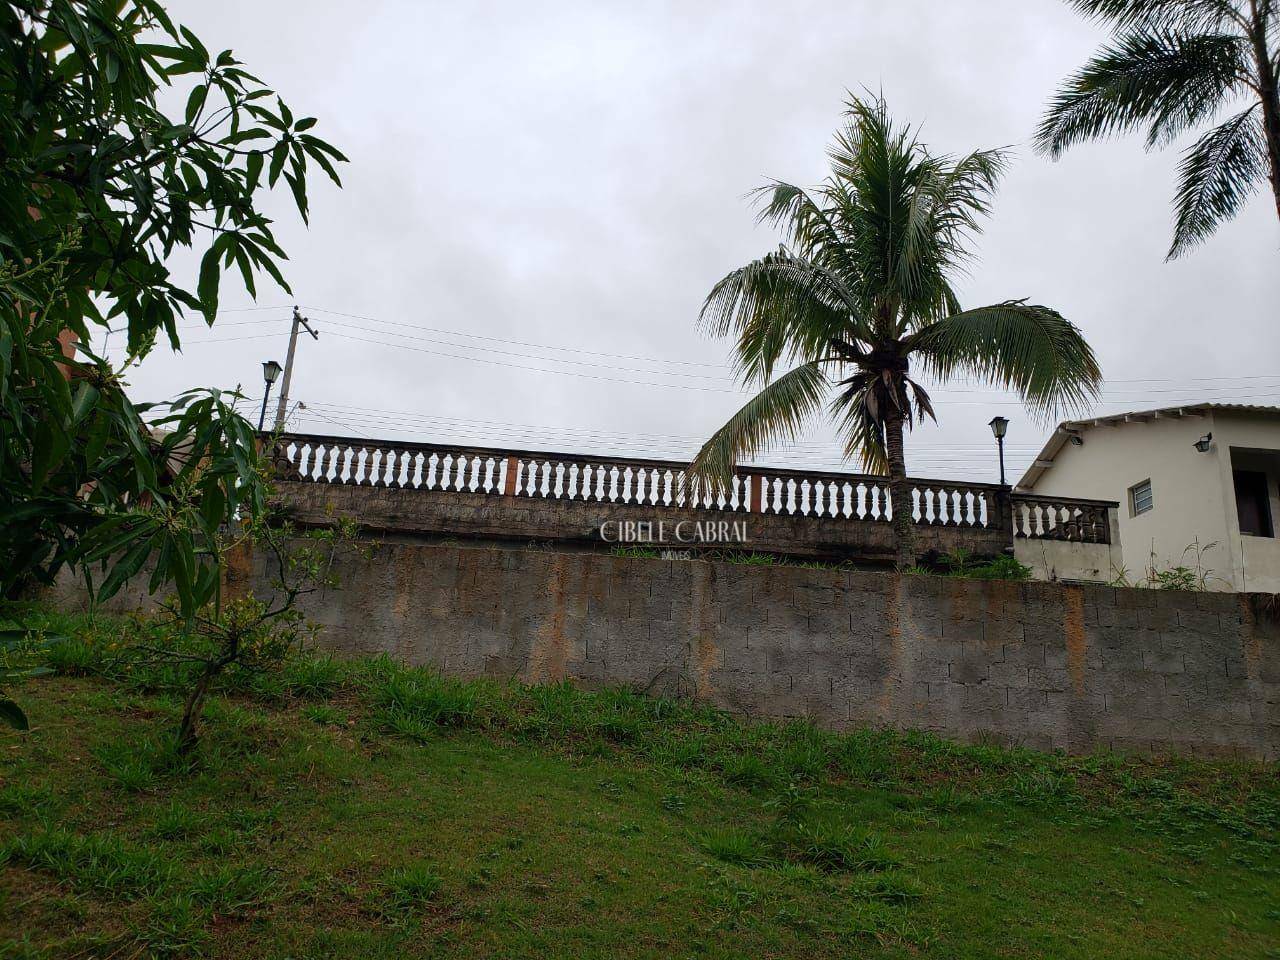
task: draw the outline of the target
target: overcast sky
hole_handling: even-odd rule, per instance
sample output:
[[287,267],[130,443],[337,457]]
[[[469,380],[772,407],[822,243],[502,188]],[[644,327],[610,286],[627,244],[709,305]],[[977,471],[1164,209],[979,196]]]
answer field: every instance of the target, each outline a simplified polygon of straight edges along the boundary
[[[1138,138],[1077,149],[1055,164],[1032,153],[1028,144],[1047,97],[1104,37],[1056,0],[850,0],[842,2],[491,3],[170,0],[170,11],[215,50],[228,47],[350,157],[341,192],[315,171],[310,229],[298,224],[285,190],[269,198],[296,297],[260,284],[259,301],[224,283],[220,320],[212,331],[191,330],[182,355],[160,348],[130,375],[140,399],[163,399],[190,385],[235,385],[260,397],[260,360],[285,358],[290,308],[296,299],[322,335],[300,344],[292,398],[307,404],[289,423],[306,431],[576,451],[686,458],[744,399],[727,379],[728,343],[705,338],[694,326],[701,300],[719,277],[777,244],[742,196],[769,177],[810,184],[824,176],[824,150],[838,124],[846,89],[882,89],[896,118],[923,124],[923,139],[939,152],[1009,145],[1016,156],[961,292],[967,306],[1022,296],[1055,307],[1080,326],[1100,357],[1109,386],[1099,410],[1137,409],[1199,399],[1280,404],[1279,225],[1264,195],[1205,247],[1166,265],[1177,152],[1145,154]],[[963,381],[934,393],[939,417],[908,440],[909,471],[917,475],[994,480],[990,416],[1007,415],[1013,480],[1048,434],[1012,397]],[[837,466],[838,449],[820,424],[796,446],[757,458],[773,465]]]

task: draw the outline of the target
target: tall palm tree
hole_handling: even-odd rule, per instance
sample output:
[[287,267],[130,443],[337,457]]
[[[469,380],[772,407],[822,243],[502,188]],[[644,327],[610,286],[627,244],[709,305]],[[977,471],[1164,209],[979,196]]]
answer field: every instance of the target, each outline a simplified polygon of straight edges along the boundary
[[[785,230],[788,245],[730,273],[713,288],[702,307],[700,323],[719,336],[735,335],[738,372],[745,383],[763,388],[701,448],[689,471],[696,482],[722,489],[740,459],[780,439],[792,439],[834,388],[828,410],[838,423],[848,457],[858,453],[865,468],[888,474],[898,569],[915,562],[912,513],[903,446],[904,429],[934,413],[928,393],[909,375],[913,363],[939,379],[963,372],[1017,391],[1032,410],[1044,415],[1083,405],[1095,395],[1101,378],[1096,358],[1076,327],[1051,308],[1013,301],[963,311],[950,281],[969,257],[965,242],[975,232],[1006,161],[1001,151],[978,151],[958,159],[931,154],[908,127],[895,128],[883,99],[850,99],[845,123],[829,152],[832,174],[813,192],[779,181],[759,188],[760,218]],[[775,380],[773,374],[781,361],[797,364]]]
[[1036,139],[1038,149],[1055,158],[1076,143],[1147,127],[1147,149],[1166,145],[1185,132],[1231,113],[1187,149],[1180,164],[1174,237],[1166,259],[1174,259],[1211,235],[1220,223],[1232,217],[1263,182],[1269,182],[1280,215],[1280,0],[1068,0],[1079,12],[1113,25],[1113,40],[1064,83],[1041,122]]

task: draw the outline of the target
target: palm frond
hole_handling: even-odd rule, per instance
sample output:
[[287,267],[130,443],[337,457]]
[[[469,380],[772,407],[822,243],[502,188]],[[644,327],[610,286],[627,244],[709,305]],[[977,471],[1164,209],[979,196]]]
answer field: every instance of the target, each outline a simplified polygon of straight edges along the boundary
[[793,440],[806,421],[820,409],[830,383],[818,362],[798,366],[767,385],[738,411],[702,446],[687,471],[696,488],[707,484],[713,490],[723,490],[740,460],[779,440]]
[[955,295],[948,276],[970,257],[968,239],[982,229],[979,219],[990,212],[990,199],[1007,165],[1007,153],[999,149],[974,152],[954,162],[947,158],[927,157],[918,165],[895,269],[895,281],[902,291],[903,303],[912,305],[902,318],[907,329],[954,312]]
[[1202,30],[1240,21],[1240,14],[1231,0],[1069,0],[1071,6],[1084,15],[1096,19],[1110,22],[1120,27],[1175,28]]
[[735,358],[740,376],[748,382],[767,382],[779,360],[791,353],[803,361],[813,361],[829,354],[832,340],[849,344],[857,335],[851,296],[837,275],[783,248],[728,274],[712,288],[701,309],[700,324],[715,336],[737,335]]
[[837,222],[805,189],[782,181],[774,181],[751,192],[759,206],[757,221],[781,227],[786,233],[799,256],[816,263],[837,274],[853,266],[846,247],[847,238],[841,231]]
[[1097,396],[1102,377],[1095,355],[1077,328],[1051,308],[1012,301],[965,311],[929,325],[908,338],[904,346],[913,351],[930,373],[942,379],[963,372],[1016,391],[1033,412],[1046,418],[1066,410],[1083,408]]
[[1175,203],[1177,214],[1174,239],[1166,259],[1173,259],[1204,240],[1225,220],[1230,219],[1267,176],[1268,165],[1263,128],[1254,113],[1260,104],[1256,104],[1209,131],[1188,149],[1180,165],[1179,186]]
[[880,414],[880,401],[875,394],[875,387],[880,378],[875,372],[863,371],[841,382],[841,391],[831,402],[831,412],[844,443],[843,455],[847,458],[857,457],[863,470],[869,473],[882,474],[887,473],[887,458],[885,445],[883,420]]
[[1034,138],[1038,150],[1056,158],[1074,144],[1148,126],[1148,146],[1164,143],[1198,123],[1212,116],[1232,93],[1247,83],[1249,56],[1245,37],[1223,33],[1185,34],[1172,31],[1139,28],[1120,35],[1114,44],[1106,47],[1067,82],[1054,99]]
[[840,390],[832,400],[830,411],[844,440],[844,457],[857,457],[865,471],[882,474],[888,468],[884,437],[885,422],[894,412],[902,417],[904,425],[910,430],[916,423],[923,423],[926,416],[937,421],[931,399],[922,386],[909,378],[888,376],[882,371],[862,370],[839,382]]

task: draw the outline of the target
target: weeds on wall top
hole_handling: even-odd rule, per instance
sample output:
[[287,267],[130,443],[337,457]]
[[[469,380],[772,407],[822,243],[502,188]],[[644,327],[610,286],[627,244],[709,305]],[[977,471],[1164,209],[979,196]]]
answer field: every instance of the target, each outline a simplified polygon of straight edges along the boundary
[[[1205,554],[1219,545],[1215,540],[1202,545],[1197,539],[1183,549],[1179,564],[1162,568],[1152,541],[1148,564],[1139,576],[1132,576],[1126,566],[1111,566],[1113,577],[1108,585],[1120,587],[1202,592],[1213,588],[1214,583],[1230,585],[1224,578],[1218,576],[1204,562]],[[1186,562],[1190,554],[1190,565]]]

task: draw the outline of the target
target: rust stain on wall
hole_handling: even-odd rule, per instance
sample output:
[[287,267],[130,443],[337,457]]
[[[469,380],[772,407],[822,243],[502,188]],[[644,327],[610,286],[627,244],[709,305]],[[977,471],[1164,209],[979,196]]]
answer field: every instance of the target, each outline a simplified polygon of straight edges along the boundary
[[534,629],[525,680],[531,683],[557,682],[565,679],[568,656],[568,643],[564,633],[566,572],[564,555],[557,555],[553,561],[549,579],[551,611],[549,615]]
[[893,708],[896,693],[902,685],[902,670],[903,660],[901,618],[904,606],[908,603],[905,587],[905,581],[902,575],[896,572],[892,574],[893,586],[888,592],[884,616],[886,637],[889,643],[890,657],[890,667],[886,672],[882,682],[882,688],[877,701],[877,708],[881,716],[888,717],[894,714]]
[[392,614],[398,626],[394,640],[396,658],[405,663],[413,662],[412,638],[417,633],[410,628],[411,606],[416,590],[416,580],[414,565],[405,561],[404,556],[397,558],[393,555]]
[[1065,612],[1064,617],[1064,629],[1067,651],[1067,663],[1074,691],[1079,697],[1084,695],[1084,678],[1087,643],[1084,630],[1084,591],[1077,587],[1064,587]]
[[719,651],[714,640],[712,590],[710,579],[714,570],[710,564],[700,564],[691,582],[690,628],[691,638],[691,664],[695,696],[702,698],[712,698],[715,692],[710,672],[718,665]]

